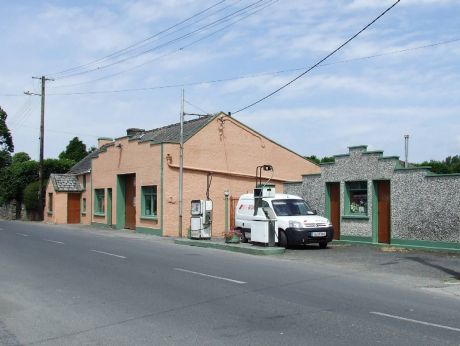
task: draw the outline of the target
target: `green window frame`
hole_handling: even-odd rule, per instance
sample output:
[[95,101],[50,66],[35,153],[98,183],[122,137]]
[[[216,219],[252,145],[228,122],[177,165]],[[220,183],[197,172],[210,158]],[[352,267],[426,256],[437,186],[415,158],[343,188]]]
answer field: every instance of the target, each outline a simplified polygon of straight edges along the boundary
[[148,218],[157,218],[157,185],[152,185],[150,186],[141,186],[141,217]]
[[105,211],[105,190],[103,189],[95,189],[94,192],[95,192],[94,209],[94,214],[97,215],[104,215]]
[[86,198],[82,198],[82,204],[81,211],[82,209],[82,214],[86,214],[86,207],[87,207],[86,203],[86,201],[87,203]]
[[48,193],[48,213],[52,214],[53,212],[53,193]]
[[368,216],[368,185],[367,181],[353,181],[351,182],[345,182],[345,207],[344,214],[350,216]]

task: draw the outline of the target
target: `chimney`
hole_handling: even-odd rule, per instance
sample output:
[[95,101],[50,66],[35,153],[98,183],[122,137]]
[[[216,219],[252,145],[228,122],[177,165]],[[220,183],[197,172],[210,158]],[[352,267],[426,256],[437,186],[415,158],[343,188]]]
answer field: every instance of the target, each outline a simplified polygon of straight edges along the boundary
[[126,131],[129,138],[137,136],[145,132],[145,130],[144,129],[136,128],[128,128]]
[[112,138],[104,137],[99,137],[98,140],[98,148],[101,148],[103,145],[113,142],[113,139]]

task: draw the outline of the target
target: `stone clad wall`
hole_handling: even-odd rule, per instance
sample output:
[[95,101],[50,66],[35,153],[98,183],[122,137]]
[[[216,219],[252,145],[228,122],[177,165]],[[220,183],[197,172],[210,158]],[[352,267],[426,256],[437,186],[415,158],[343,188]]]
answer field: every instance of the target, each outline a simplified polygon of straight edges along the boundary
[[446,242],[460,242],[460,175],[431,175],[426,171],[397,170],[392,180],[392,238],[407,240],[439,241]]
[[[341,208],[340,229],[341,237],[358,237],[362,239],[377,239],[376,219],[373,221],[374,197],[374,181],[389,180],[391,188],[391,242],[396,244],[404,242],[411,242],[415,244],[419,241],[444,243],[437,246],[458,246],[460,242],[460,174],[444,175],[436,175],[426,168],[401,168],[398,157],[383,157],[383,151],[367,152],[365,146],[349,147],[349,154],[335,156],[337,162],[330,164],[321,164],[321,174],[304,175],[302,183],[284,184],[284,192],[300,195],[321,215],[326,215],[326,183],[331,182],[340,182],[340,202]],[[367,181],[368,195],[368,210],[367,217],[362,218],[347,218],[345,211],[345,203],[346,183],[351,181]]]

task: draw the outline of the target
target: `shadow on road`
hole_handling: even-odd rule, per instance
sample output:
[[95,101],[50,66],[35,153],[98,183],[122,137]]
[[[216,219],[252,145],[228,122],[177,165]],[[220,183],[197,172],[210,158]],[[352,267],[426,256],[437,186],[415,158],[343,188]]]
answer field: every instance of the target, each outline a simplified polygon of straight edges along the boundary
[[406,259],[411,260],[424,265],[427,266],[440,270],[452,276],[455,280],[460,280],[460,272],[451,269],[443,266],[431,263],[424,259],[419,257],[409,257]]

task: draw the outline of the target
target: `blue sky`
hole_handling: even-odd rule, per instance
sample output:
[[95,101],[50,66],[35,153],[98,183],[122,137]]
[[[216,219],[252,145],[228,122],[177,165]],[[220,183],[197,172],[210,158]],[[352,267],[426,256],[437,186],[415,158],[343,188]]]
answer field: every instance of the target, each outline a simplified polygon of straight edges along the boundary
[[[30,77],[45,75],[56,78],[54,82],[47,83],[45,157],[56,157],[76,135],[89,146],[96,145],[97,137],[121,137],[129,127],[155,128],[179,121],[181,85],[185,84],[186,112],[233,112],[263,97],[314,64],[363,27],[393,2],[384,0],[333,0],[317,1],[229,0],[223,1],[161,0],[37,1],[0,1],[2,53],[0,57],[0,105],[9,114],[8,125],[12,131],[16,152],[24,151],[37,159],[40,105],[39,97],[22,95],[25,90],[39,93],[39,83]],[[302,155],[330,156],[347,152],[347,146],[367,144],[369,150],[380,149],[387,155],[404,156],[404,134],[410,134],[410,161],[417,162],[460,154],[460,21],[460,2],[456,0],[404,0],[373,26],[318,68],[268,100],[235,115],[237,119],[275,141]],[[60,74],[55,73],[90,63],[160,32],[212,6],[208,11],[146,42],[144,47],[119,58],[110,58],[79,69]],[[238,10],[245,18],[234,16],[231,21],[192,32]],[[132,59],[133,54],[146,50],[152,51]],[[250,5],[255,14],[242,9]],[[174,42],[170,41],[184,35],[188,36]],[[71,72],[82,72],[92,71],[71,76]],[[149,90],[116,91],[142,88]]]

